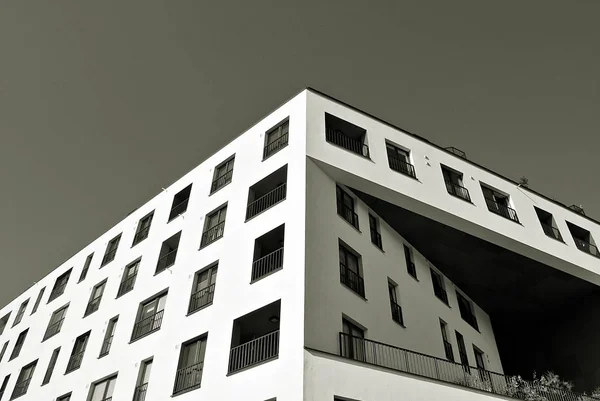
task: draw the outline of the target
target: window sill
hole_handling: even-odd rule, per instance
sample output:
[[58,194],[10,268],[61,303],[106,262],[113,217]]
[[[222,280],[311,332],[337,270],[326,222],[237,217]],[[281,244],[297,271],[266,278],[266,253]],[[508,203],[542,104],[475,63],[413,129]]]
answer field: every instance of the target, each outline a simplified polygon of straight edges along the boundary
[[332,142],[326,140],[326,144],[327,143],[337,148],[345,151],[354,155],[359,156],[366,160],[373,162],[373,161],[370,157],[370,155],[368,156],[363,155],[362,153],[358,153],[348,149],[342,146],[336,144]]
[[360,234],[362,234],[362,231],[358,228],[356,227],[344,218],[339,214],[337,214],[340,218],[353,228]]
[[364,296],[355,291],[345,284],[341,282],[340,283],[341,285],[348,290],[353,294],[355,295],[364,301],[366,302],[369,300]]
[[549,235],[546,235],[547,237],[552,239],[558,242],[566,245],[565,241],[561,239],[559,239]]
[[155,272],[153,276],[156,276],[160,274],[174,266],[174,264],[173,264],[169,266],[168,266],[163,269],[159,271]]
[[385,254],[385,252],[382,247],[380,247],[376,244],[372,242],[372,243],[375,247],[376,248],[380,251]]
[[285,144],[285,145],[279,148],[275,151],[271,153],[266,157],[265,156],[262,160],[263,162],[287,147],[288,145],[289,144]]
[[106,354],[99,355],[97,359],[101,359],[109,355],[109,353],[104,353]]
[[243,372],[261,365],[278,359],[279,355],[273,357],[245,367],[240,369],[233,372],[228,372],[226,375],[227,377]]
[[421,282],[420,281],[417,277],[412,275],[413,274],[408,273],[409,277],[410,277],[417,282]]
[[395,323],[405,329],[406,329],[406,326],[404,324],[397,321],[393,319],[392,319]]
[[198,308],[193,311],[187,313],[186,316],[187,317],[188,317],[208,307],[212,305],[214,301],[211,301],[211,302],[204,305]]
[[130,248],[131,249],[143,242],[149,237],[147,237],[137,242],[132,244]]
[[418,182],[422,182],[417,178],[418,177],[402,172],[391,168],[389,169],[401,175],[405,176],[414,180]]
[[171,218],[167,221],[167,225],[168,224],[172,221],[185,214],[185,212],[184,212],[182,213],[181,213]]
[[71,373],[80,369],[82,367],[80,366],[78,367],[65,372],[64,375],[65,376]]
[[149,332],[134,339],[130,340],[128,344],[131,344],[137,342],[137,341],[146,337],[160,330],[160,327],[156,329]]
[[116,294],[118,295],[114,298],[117,299],[118,299],[124,296],[133,291],[133,289],[130,290],[121,294]]
[[173,393],[171,396],[171,398],[179,396],[196,390],[200,388],[201,388],[201,384],[197,384],[199,385],[194,386],[191,388],[185,390],[179,391],[181,392]]
[[447,193],[454,198],[459,199],[474,206],[475,206],[472,200],[468,200],[464,198],[457,195],[453,194],[449,192]]
[[523,224],[518,220],[516,221],[510,218],[504,216],[504,215],[497,213],[493,211],[488,208],[488,211],[493,214],[503,218],[512,222],[519,225],[523,226]]
[[232,180],[223,185],[213,191],[209,193],[209,197],[218,192],[225,187],[226,187],[232,183]]
[[443,304],[449,308],[452,309],[450,305],[446,302],[440,298],[436,295],[434,295],[436,299],[437,299]]
[[198,250],[201,250],[205,248],[218,241],[222,238],[224,237],[222,236],[210,242],[200,246]]

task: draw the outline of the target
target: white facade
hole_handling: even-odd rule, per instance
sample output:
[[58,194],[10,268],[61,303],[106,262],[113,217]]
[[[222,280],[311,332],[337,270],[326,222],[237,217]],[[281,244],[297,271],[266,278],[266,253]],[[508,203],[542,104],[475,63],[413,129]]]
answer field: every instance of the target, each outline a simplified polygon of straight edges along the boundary
[[[457,289],[469,299],[469,294],[445,278],[448,306],[434,295],[430,270],[438,270],[413,246],[417,280],[407,274],[403,245],[412,245],[357,197],[354,208],[360,222],[360,232],[336,213],[336,183],[352,194],[352,187],[445,224],[598,285],[600,260],[577,249],[565,224],[566,220],[590,231],[593,237],[600,238],[600,226],[591,220],[443,150],[307,88],[88,245],[0,311],[0,319],[11,313],[0,337],[0,347],[9,342],[0,364],[0,386],[10,374],[1,401],[10,399],[22,368],[37,359],[37,365],[22,400],[54,400],[71,392],[71,400],[90,400],[94,382],[117,375],[112,400],[133,400],[142,361],[152,358],[153,363],[144,400],[163,400],[173,396],[184,401],[194,399],[245,400],[333,400],[333,396],[356,400],[397,400],[400,392],[405,400],[470,399],[495,396],[338,357],[343,317],[365,329],[365,338],[442,359],[446,358],[438,320],[446,322],[455,360],[460,361],[455,330],[463,335],[470,364],[475,366],[474,346],[484,353],[486,370],[504,372],[490,318],[485,311],[473,303],[479,331],[462,319],[456,299]],[[230,374],[228,368],[232,338],[240,329],[233,320],[280,300],[277,358]],[[283,268],[255,282],[251,277],[256,239],[284,224]],[[206,346],[199,388],[173,395],[182,344],[206,334]],[[362,157],[325,141],[325,116],[326,112],[366,129],[370,158]],[[246,219],[250,187],[287,165],[285,200],[250,219]],[[167,294],[160,329],[131,342],[141,303],[166,290]],[[217,262],[219,267],[212,303],[193,313],[187,314],[196,272]],[[340,282],[339,241],[360,255],[365,292],[364,299]],[[512,207],[518,212],[521,225],[488,212],[478,182],[483,182],[509,194]],[[407,148],[419,179],[406,178],[388,168],[385,140]],[[439,167],[440,163],[461,171],[472,198],[472,204],[448,196]],[[222,238],[200,248],[208,214],[224,205],[228,205]],[[289,143],[263,161],[266,133],[288,119]],[[566,243],[560,245],[541,231],[533,205],[552,213]],[[181,231],[174,265],[155,275],[162,243]],[[76,338],[91,330],[80,368],[65,374]],[[235,155],[230,183],[210,194],[217,166]],[[126,266],[141,257],[133,290],[117,298]],[[52,313],[68,303],[67,313],[59,333],[43,341]],[[192,184],[186,212],[169,221],[175,194]],[[387,281],[397,284],[397,294],[405,325],[392,321]],[[98,310],[84,317],[93,287],[107,279]],[[154,210],[148,238],[132,247],[139,221]],[[368,212],[379,219],[383,252],[370,242]],[[99,358],[109,320],[119,316],[109,354]],[[48,303],[55,280],[71,268],[72,272],[64,293]],[[121,234],[114,260],[100,267],[108,242]],[[52,354],[57,347],[61,348],[50,382],[41,386]],[[9,360],[19,333],[29,329],[19,356]],[[22,321],[11,328],[22,303],[29,299]],[[86,278],[78,283],[87,256],[94,253]],[[46,288],[36,313],[31,312],[41,288]]]

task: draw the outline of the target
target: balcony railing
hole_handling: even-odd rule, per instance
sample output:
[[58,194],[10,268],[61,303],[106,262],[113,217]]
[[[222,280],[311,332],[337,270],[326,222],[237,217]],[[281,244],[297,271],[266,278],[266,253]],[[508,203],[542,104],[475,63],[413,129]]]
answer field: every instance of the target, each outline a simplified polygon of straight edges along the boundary
[[116,253],[118,248],[116,248],[106,253],[103,258],[101,264],[101,268],[115,259]]
[[280,202],[286,199],[286,182],[277,187],[266,194],[255,200],[248,205],[246,215],[246,221],[257,215],[270,208],[274,206]]
[[66,373],[68,373],[80,368],[84,356],[85,350],[80,352],[79,352],[72,355],[69,359],[66,370]]
[[85,310],[84,317],[89,315],[94,312],[98,310],[100,305],[101,300],[102,296],[95,298],[88,303]]
[[365,297],[364,282],[363,278],[345,266],[344,264],[340,263],[340,279],[341,283],[345,285],[350,289],[355,292],[359,295]]
[[223,221],[215,226],[210,228],[203,233],[201,243],[201,248],[206,246],[219,239],[224,236],[224,228],[225,222]]
[[538,383],[524,380],[519,377],[507,376],[476,367],[467,370],[460,364],[432,356],[411,351],[390,345],[352,336],[345,333],[339,333],[340,349],[340,356],[366,363],[449,383],[521,400],[579,401],[592,401],[598,399],[566,390],[545,386]]
[[267,159],[268,157],[282,149],[288,145],[288,134],[286,133],[269,143],[264,147],[263,154],[263,160]]
[[141,242],[147,238],[149,234],[150,226],[148,226],[144,228],[136,233],[134,237],[133,244],[132,246],[134,246]]
[[451,343],[446,340],[443,341],[443,342],[445,354],[447,359],[452,362],[455,362],[453,350]]
[[339,201],[337,203],[337,212],[342,218],[348,222],[358,230],[359,228],[359,223],[358,216],[352,208]]
[[447,192],[452,195],[462,199],[466,201],[471,202],[470,194],[469,193],[468,189],[462,186],[455,183],[453,183],[449,181],[445,181]]
[[54,288],[49,297],[48,303],[55,299],[57,298],[64,293],[67,284],[66,282],[63,284],[59,285],[59,286]]
[[401,306],[396,303],[397,302],[390,300],[391,305],[392,319],[401,325],[404,325],[402,310]]
[[519,224],[519,220],[515,210],[505,205],[494,200],[489,198],[485,198],[488,209],[491,212],[499,215],[515,222]]
[[578,249],[589,254],[600,258],[600,254],[597,247],[594,245],[583,240],[579,238],[574,237],[574,240],[576,245]]
[[132,335],[131,342],[144,336],[160,329],[162,321],[164,310],[162,310],[154,314],[135,323]]
[[112,335],[103,340],[99,357],[101,357],[105,356],[109,354],[113,339],[114,336]]
[[446,290],[439,285],[434,285],[434,294],[441,300],[446,304],[448,304],[448,298]]
[[175,206],[173,206],[170,212],[169,217],[169,221],[173,220],[175,218],[181,214],[185,213],[187,209],[189,198],[187,198]]
[[254,281],[259,279],[283,267],[283,256],[284,248],[282,247],[275,251],[268,254],[260,258],[253,262],[252,269],[252,273],[251,280]]
[[174,264],[176,259],[177,252],[177,248],[172,250],[158,259],[156,270],[157,274],[163,271]]
[[20,382],[16,383],[10,398],[12,400],[21,396],[27,393],[28,387],[30,383],[31,379],[32,378],[25,380],[24,380]]
[[278,357],[279,345],[279,329],[270,333],[241,345],[235,347],[231,349],[230,354],[228,370],[229,374],[240,370]]
[[126,279],[120,284],[118,292],[117,297],[119,297],[127,293],[133,289],[137,275],[137,273],[132,275]]
[[233,170],[229,170],[218,177],[214,180],[212,181],[211,188],[211,194],[215,192],[219,189],[230,183],[231,183],[232,180]]
[[57,321],[57,322],[53,323],[48,326],[43,339],[45,340],[55,335],[60,332],[61,327],[64,320],[64,317]]
[[559,241],[563,241],[562,235],[561,235],[559,230],[551,225],[545,223],[541,223],[541,225],[545,234],[549,237],[550,237]]
[[191,295],[190,302],[188,310],[188,313],[191,313],[213,302],[215,286],[215,283],[203,289],[199,290],[195,292]]
[[326,128],[326,141],[334,144],[352,152],[367,158],[369,158],[369,150],[368,146],[361,141],[347,136],[341,131],[330,128]]
[[203,368],[203,362],[200,362],[193,365],[177,370],[173,394],[178,394],[183,392],[192,390],[200,387],[201,383],[202,374]]
[[415,170],[413,165],[401,159],[393,157],[388,155],[389,167],[393,170],[414,178],[416,178]]
[[145,401],[145,399],[147,391],[148,383],[143,383],[145,384],[140,385],[135,388],[134,394],[133,401]]
[[382,238],[380,233],[375,229],[371,228],[370,230],[370,234],[372,243],[378,247],[378,248],[382,249]]

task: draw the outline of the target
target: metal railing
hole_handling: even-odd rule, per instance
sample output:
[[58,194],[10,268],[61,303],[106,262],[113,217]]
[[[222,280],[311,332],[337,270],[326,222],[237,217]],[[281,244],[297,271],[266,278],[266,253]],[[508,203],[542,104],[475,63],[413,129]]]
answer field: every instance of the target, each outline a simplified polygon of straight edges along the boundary
[[101,349],[99,356],[100,357],[104,356],[109,354],[113,339],[114,335],[110,335],[112,336],[107,337],[104,339],[102,344]]
[[116,253],[118,248],[116,248],[108,252],[104,255],[101,264],[101,268],[115,259]]
[[378,248],[382,249],[382,239],[381,235],[376,229],[372,228],[370,230],[370,234],[372,243],[378,247]]
[[85,351],[86,350],[84,350],[70,356],[65,373],[68,373],[77,369],[81,366]]
[[137,273],[135,273],[120,283],[118,292],[117,297],[119,297],[127,293],[133,289],[137,275]]
[[251,366],[276,358],[278,356],[279,346],[279,330],[277,330],[235,347],[231,349],[229,360],[228,373],[232,373]]
[[62,326],[62,324],[65,318],[63,317],[58,321],[54,323],[53,323],[48,326],[43,339],[45,340],[57,334],[60,330]]
[[453,351],[452,344],[446,340],[443,340],[444,349],[446,357],[449,361],[454,362],[455,362],[454,355]]
[[358,216],[351,207],[346,205],[340,201],[337,201],[337,212],[342,218],[348,222],[358,230],[359,228],[359,223]]
[[191,313],[213,302],[215,286],[215,283],[205,288],[192,293],[188,310],[188,313]]
[[446,290],[440,285],[434,285],[434,294],[441,300],[446,304],[448,304],[448,298]]
[[363,297],[365,296],[364,283],[363,278],[348,268],[342,263],[340,263],[340,279],[341,283],[345,285],[350,289],[358,294]]
[[23,395],[27,393],[28,387],[30,383],[31,379],[32,378],[30,378],[17,383],[16,383],[10,398],[12,400]]
[[132,341],[133,341],[143,336],[151,333],[160,329],[162,321],[164,310],[162,310],[154,314],[135,323],[132,335]]
[[549,237],[553,238],[560,241],[563,241],[562,236],[559,230],[551,225],[545,223],[541,223],[541,225],[545,234]]
[[452,195],[462,199],[466,201],[471,202],[470,194],[469,193],[468,189],[458,184],[449,181],[445,181],[447,192]]
[[48,303],[55,299],[57,298],[64,293],[67,284],[66,282],[62,284],[55,288],[54,288],[49,297]]
[[277,270],[283,266],[283,258],[284,248],[282,247],[260,258],[253,262],[251,280],[254,281],[276,270]]
[[396,322],[402,325],[404,325],[402,310],[401,306],[394,301],[390,300],[391,305],[392,319]]
[[263,154],[263,160],[264,160],[270,156],[288,145],[288,134],[286,133],[281,136],[273,141],[269,143],[264,147]]
[[179,215],[184,213],[187,209],[189,198],[187,198],[175,206],[173,206],[170,212],[169,217],[169,221],[173,220],[173,219]]
[[583,240],[579,238],[573,237],[576,245],[579,250],[580,250],[596,257],[600,257],[600,254],[597,247],[594,245]]
[[592,401],[598,399],[588,396],[584,396],[571,391],[542,385],[537,382],[526,381],[519,377],[509,376],[474,367],[467,369],[461,364],[424,354],[346,334],[347,333],[339,333],[340,349],[340,356],[362,362],[445,382],[522,400],[567,401]]
[[202,234],[201,244],[201,248],[206,246],[219,239],[224,236],[224,227],[225,223],[224,221],[208,229]]
[[219,189],[230,183],[232,181],[233,169],[227,171],[212,181],[211,188],[211,194],[215,192]]
[[140,385],[135,388],[134,394],[133,401],[145,401],[145,399],[147,391],[148,383],[143,383],[145,384]]
[[388,159],[389,167],[393,170],[409,176],[415,178],[416,176],[415,170],[413,165],[401,159],[393,157],[388,155]]
[[489,211],[499,215],[515,222],[519,224],[519,220],[515,210],[505,205],[494,200],[489,198],[485,198],[487,206]]
[[266,194],[255,200],[248,205],[246,215],[246,220],[247,220],[270,208],[274,206],[280,202],[286,199],[286,183],[283,183],[272,190]]
[[159,273],[163,271],[174,264],[175,262],[178,248],[175,248],[169,252],[158,259],[156,270],[156,273]]
[[98,310],[101,302],[102,296],[93,299],[87,304],[85,312],[84,317],[89,315],[94,312]]
[[453,147],[445,147],[444,150],[448,151],[448,152],[456,155],[462,158],[467,159],[466,154],[465,152],[457,148]]
[[199,387],[201,383],[202,374],[203,368],[203,362],[199,362],[195,364],[178,370],[176,374],[174,389],[173,393],[176,394],[194,389]]
[[148,226],[139,231],[135,234],[133,242],[133,246],[134,246],[142,241],[147,238],[149,234],[150,226]]
[[350,137],[346,136],[342,131],[331,128],[326,128],[326,141],[334,144],[359,155],[369,158],[369,150],[368,146],[361,141]]

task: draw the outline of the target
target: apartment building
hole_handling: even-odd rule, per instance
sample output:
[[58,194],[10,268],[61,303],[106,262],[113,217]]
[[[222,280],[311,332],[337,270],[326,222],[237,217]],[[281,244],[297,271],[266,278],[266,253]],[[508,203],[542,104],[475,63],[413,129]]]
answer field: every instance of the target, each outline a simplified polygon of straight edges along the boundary
[[526,398],[533,388],[542,399],[579,400],[576,390],[532,387],[526,379],[533,371],[553,370],[575,383],[577,390],[588,390],[600,383],[595,355],[595,306],[599,304],[600,255],[593,239],[600,237],[600,225],[578,208],[567,207],[468,160],[458,149],[438,146],[313,89],[304,90],[135,211],[0,310],[0,400],[155,401],[176,397],[181,400],[200,399],[278,401],[464,400]]

